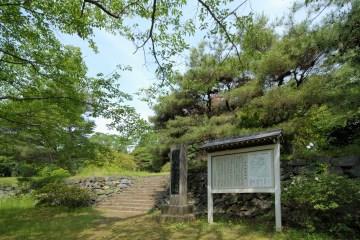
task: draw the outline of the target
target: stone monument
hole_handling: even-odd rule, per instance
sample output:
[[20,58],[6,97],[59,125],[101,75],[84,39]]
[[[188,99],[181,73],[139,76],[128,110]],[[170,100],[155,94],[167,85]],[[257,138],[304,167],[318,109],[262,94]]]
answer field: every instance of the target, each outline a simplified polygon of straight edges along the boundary
[[187,168],[186,147],[183,143],[178,145],[172,146],[169,155],[171,165],[170,186],[170,202],[168,205],[164,205],[161,210],[161,219],[166,221],[167,220],[175,220],[190,221],[195,219],[193,212],[193,205],[188,204],[187,193]]

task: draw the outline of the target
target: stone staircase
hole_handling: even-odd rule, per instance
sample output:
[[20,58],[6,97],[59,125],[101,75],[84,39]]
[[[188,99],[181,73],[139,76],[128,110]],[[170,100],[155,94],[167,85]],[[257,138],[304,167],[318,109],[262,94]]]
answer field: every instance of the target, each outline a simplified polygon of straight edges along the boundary
[[96,209],[102,213],[105,217],[127,218],[145,214],[155,207],[155,205],[159,204],[161,200],[166,193],[168,186],[169,178],[168,174],[163,176],[158,176],[140,177],[134,178],[134,182],[130,187],[119,193],[115,194],[110,197],[105,199],[97,204]]

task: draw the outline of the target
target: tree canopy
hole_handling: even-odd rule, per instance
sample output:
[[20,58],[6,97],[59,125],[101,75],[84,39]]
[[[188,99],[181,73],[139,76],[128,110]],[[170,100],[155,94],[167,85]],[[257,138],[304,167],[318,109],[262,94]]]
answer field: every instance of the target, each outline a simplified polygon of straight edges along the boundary
[[[225,55],[220,41],[201,43],[198,48],[193,49],[189,57],[187,70],[183,73],[175,72],[173,91],[166,95],[160,96],[154,106],[155,116],[151,119],[157,129],[155,135],[162,145],[158,149],[169,147],[172,143],[186,142],[194,147],[193,159],[201,159],[201,152],[195,150],[197,145],[206,140],[214,138],[241,135],[273,128],[282,128],[285,133],[283,148],[287,158],[309,158],[324,155],[358,154],[359,138],[359,83],[359,44],[354,44],[359,38],[357,29],[360,6],[358,1],[307,1],[303,4],[295,3],[294,12],[280,24],[271,24],[265,16],[250,16],[236,26],[238,34],[236,39],[241,61],[237,61],[237,54]],[[300,22],[294,21],[293,16],[301,7],[308,11],[308,17]],[[326,14],[315,23],[315,18],[325,9]],[[280,27],[285,30],[281,34],[275,29]],[[155,153],[152,147],[150,152]]]

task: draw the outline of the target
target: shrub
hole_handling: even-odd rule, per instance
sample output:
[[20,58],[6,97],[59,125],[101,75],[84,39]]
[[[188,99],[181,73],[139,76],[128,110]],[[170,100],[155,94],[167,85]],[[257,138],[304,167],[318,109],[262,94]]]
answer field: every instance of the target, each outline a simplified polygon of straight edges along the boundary
[[39,176],[44,177],[49,177],[64,178],[69,177],[71,175],[69,171],[62,168],[61,168],[54,166],[46,166],[39,172]]
[[0,161],[0,177],[10,177],[12,172],[12,166],[13,168],[12,164],[8,163],[1,163]]
[[170,162],[168,162],[164,164],[161,168],[160,172],[170,172],[171,167]]
[[25,177],[21,178],[18,179],[20,184],[20,186],[23,192],[27,192],[32,189],[39,189],[51,183],[59,183],[63,182],[64,179],[70,176],[70,172],[66,170],[61,168],[54,168],[50,166],[51,167],[44,167],[39,173],[40,177],[29,178]]
[[37,171],[34,165],[25,163],[20,163],[18,164],[17,164],[14,170],[15,170],[15,172],[16,176],[27,177],[31,177],[36,175],[37,173]]
[[96,155],[95,160],[93,164],[94,165],[98,166],[115,165],[122,169],[127,170],[136,170],[137,166],[137,165],[133,156],[126,153],[124,153],[117,151],[109,149],[101,149],[103,150],[97,152]]
[[296,176],[288,185],[284,187],[283,195],[284,205],[289,211],[286,215],[288,221],[292,224],[307,228],[312,231],[318,230],[331,232],[332,234],[344,237],[347,239],[360,235],[360,187],[359,180],[350,179],[342,176],[334,175],[324,171],[323,173],[304,176]]
[[60,182],[52,182],[35,191],[34,195],[37,201],[37,205],[46,206],[61,206],[71,208],[84,207],[90,205],[92,201],[92,196],[88,191],[77,186],[70,186]]

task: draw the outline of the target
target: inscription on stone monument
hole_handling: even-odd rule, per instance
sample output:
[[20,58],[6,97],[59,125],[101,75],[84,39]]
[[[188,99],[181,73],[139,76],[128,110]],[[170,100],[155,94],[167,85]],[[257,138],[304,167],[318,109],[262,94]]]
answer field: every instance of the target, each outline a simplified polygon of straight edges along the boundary
[[179,194],[179,190],[180,172],[180,150],[174,150],[173,152],[172,150],[171,167],[171,194]]

